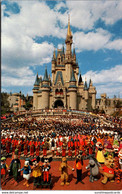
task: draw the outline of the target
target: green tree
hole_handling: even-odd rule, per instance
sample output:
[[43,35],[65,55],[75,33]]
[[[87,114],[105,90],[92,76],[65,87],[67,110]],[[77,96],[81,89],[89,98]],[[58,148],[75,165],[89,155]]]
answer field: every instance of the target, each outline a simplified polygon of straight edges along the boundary
[[26,103],[23,107],[27,110],[30,110],[31,107],[32,109],[31,98],[30,96],[27,100],[26,98]]
[[8,96],[9,97],[7,93],[2,92],[1,95],[1,114],[6,114],[4,113],[10,112],[10,104],[8,100]]

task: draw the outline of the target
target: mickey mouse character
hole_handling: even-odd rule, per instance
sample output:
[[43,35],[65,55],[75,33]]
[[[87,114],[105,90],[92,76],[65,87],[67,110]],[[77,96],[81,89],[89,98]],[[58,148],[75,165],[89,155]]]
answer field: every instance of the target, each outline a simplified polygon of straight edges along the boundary
[[49,171],[51,167],[50,164],[51,160],[52,162],[52,157],[48,158],[46,158],[42,157],[41,160],[43,162],[42,166],[43,180],[45,182],[49,182]]
[[33,189],[35,189],[38,185],[39,187],[41,179],[42,171],[41,164],[39,163],[40,159],[39,155],[38,157],[31,160],[32,170],[32,175],[34,179],[33,182]]

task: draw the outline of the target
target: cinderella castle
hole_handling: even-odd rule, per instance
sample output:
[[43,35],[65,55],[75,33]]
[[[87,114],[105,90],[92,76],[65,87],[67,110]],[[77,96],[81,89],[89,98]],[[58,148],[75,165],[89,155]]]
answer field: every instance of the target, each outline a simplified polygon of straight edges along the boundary
[[58,108],[70,109],[79,110],[86,110],[90,111],[96,108],[96,89],[93,85],[91,78],[88,85],[87,86],[87,82],[84,83],[82,79],[81,72],[79,75],[79,67],[76,58],[75,48],[72,49],[73,38],[70,26],[70,20],[68,20],[68,26],[66,38],[65,42],[66,46],[66,50],[65,50],[63,45],[62,49],[58,49],[57,52],[54,51],[52,59],[52,67],[51,71],[52,73],[52,77],[51,79],[48,75],[47,69],[45,69],[45,73],[43,79],[37,75],[36,78],[33,89],[33,110],[47,109]]

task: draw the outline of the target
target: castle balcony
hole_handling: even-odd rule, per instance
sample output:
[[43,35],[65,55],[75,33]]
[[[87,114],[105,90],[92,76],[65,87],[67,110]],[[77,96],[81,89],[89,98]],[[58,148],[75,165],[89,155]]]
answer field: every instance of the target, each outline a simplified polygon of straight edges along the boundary
[[64,98],[64,94],[62,93],[58,93],[56,94],[55,92],[55,98]]

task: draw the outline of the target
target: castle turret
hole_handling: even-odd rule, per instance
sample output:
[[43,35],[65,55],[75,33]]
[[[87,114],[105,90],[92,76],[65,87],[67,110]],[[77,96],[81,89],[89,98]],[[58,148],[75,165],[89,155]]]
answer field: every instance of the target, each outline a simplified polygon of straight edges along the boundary
[[75,78],[73,68],[72,71],[70,82],[70,86],[68,88],[70,99],[70,107],[71,109],[75,109],[76,111],[77,107],[77,94],[76,79]]
[[87,80],[85,79],[84,87],[85,95],[85,99],[88,99],[88,89],[87,84]]
[[90,78],[89,85],[89,89],[88,90],[89,94],[92,98],[91,106],[93,110],[94,109],[96,108],[96,89],[93,85],[92,81]]
[[45,72],[44,77],[43,79],[41,88],[42,92],[42,101],[40,103],[40,108],[42,109],[49,108],[49,96],[50,88],[49,84],[50,86],[50,81],[48,77],[47,68],[45,68]]
[[76,62],[76,58],[75,47],[73,49],[73,61]]
[[81,74],[80,72],[78,83],[79,92],[82,93],[84,89],[84,85]]
[[34,85],[33,90],[33,108],[35,111],[38,107],[38,100],[37,96],[39,88],[39,80],[38,73],[37,73]]

